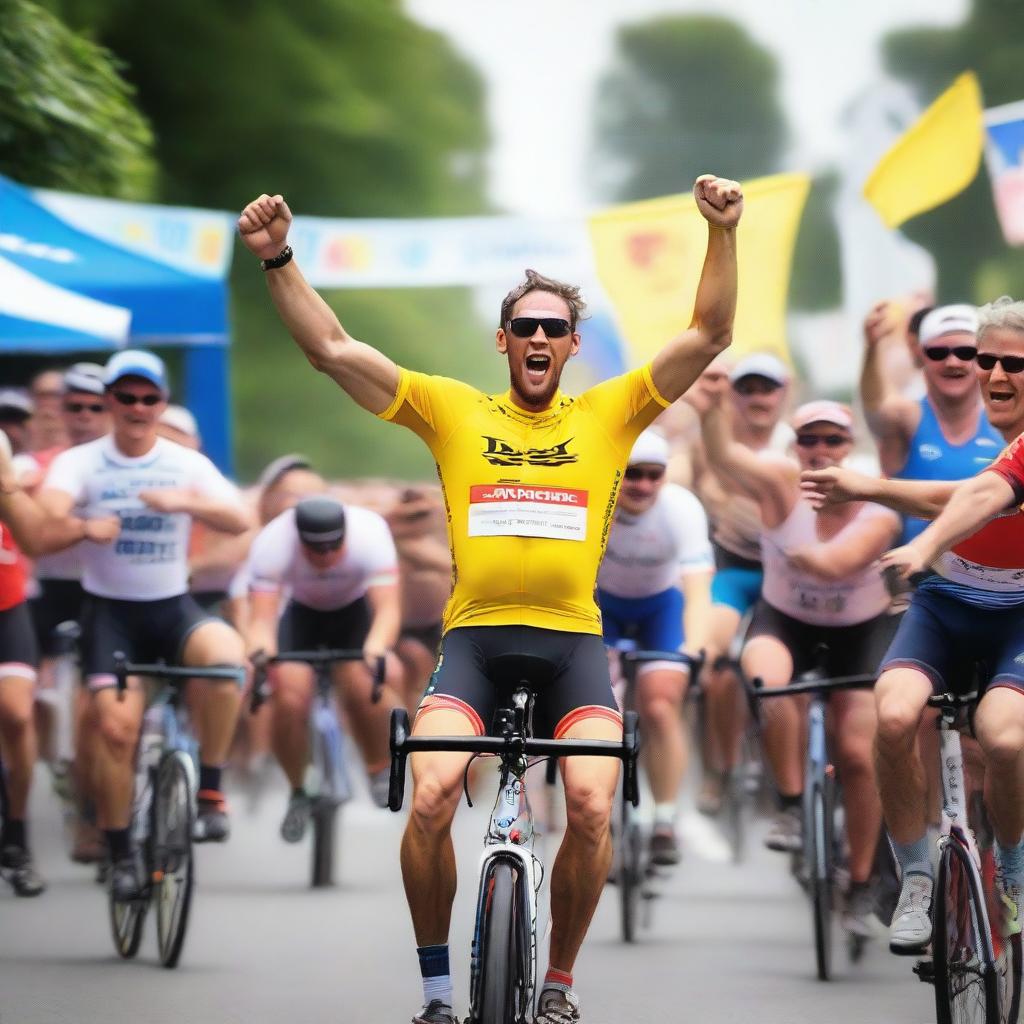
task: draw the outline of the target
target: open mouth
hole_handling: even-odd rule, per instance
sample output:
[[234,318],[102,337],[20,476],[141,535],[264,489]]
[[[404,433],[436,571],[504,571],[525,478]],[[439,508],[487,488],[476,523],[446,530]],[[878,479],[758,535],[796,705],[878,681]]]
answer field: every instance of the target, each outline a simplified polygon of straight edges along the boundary
[[1015,394],[1011,391],[989,389],[989,400],[993,405],[1004,404],[1013,401]]
[[526,362],[526,366],[527,376],[531,379],[539,381],[545,377],[551,362],[550,356],[539,354],[527,355]]
[[944,370],[941,376],[946,379],[950,379],[954,380],[961,379],[968,376],[968,371],[959,369]]

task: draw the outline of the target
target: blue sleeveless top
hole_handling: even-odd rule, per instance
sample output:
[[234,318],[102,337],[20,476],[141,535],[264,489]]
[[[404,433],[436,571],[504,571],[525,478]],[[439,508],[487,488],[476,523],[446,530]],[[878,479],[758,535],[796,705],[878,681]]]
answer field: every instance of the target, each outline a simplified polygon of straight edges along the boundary
[[[974,476],[999,455],[1005,445],[1002,435],[993,428],[982,409],[976,434],[962,445],[952,445],[945,439],[930,401],[925,397],[920,400],[921,416],[919,425],[910,443],[907,460],[902,469],[893,475],[893,479],[920,480],[959,480]],[[900,545],[905,544],[921,533],[930,521],[904,515]]]

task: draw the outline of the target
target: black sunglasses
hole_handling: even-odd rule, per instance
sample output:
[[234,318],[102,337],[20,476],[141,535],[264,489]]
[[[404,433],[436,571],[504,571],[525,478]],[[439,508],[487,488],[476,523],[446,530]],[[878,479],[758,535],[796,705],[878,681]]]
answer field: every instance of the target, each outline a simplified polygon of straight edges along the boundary
[[140,396],[125,392],[117,391],[111,391],[112,394],[116,401],[125,406],[133,406],[140,403],[144,406],[154,406],[165,400],[162,395],[150,393]]
[[991,371],[998,362],[1007,374],[1016,374],[1024,371],[1024,356],[999,356],[989,353],[978,353],[976,358],[979,366],[986,371]]
[[937,362],[944,361],[951,354],[963,362],[971,362],[977,357],[977,349],[972,346],[934,346],[924,348],[924,354],[930,360]]
[[796,438],[796,442],[799,447],[810,449],[822,444],[829,448],[836,448],[851,442],[851,438],[845,435],[837,434],[822,435],[810,434],[798,434]]
[[625,469],[624,473],[625,479],[632,481],[646,480],[652,482],[656,482],[662,478],[665,474],[665,467],[647,469],[637,466],[630,466]]
[[74,414],[80,413],[86,411],[96,414],[104,412],[105,406],[100,403],[93,403],[75,402],[74,401],[64,403],[64,407],[65,411]]
[[752,375],[748,377],[743,377],[732,384],[733,390],[743,396],[749,396],[757,394],[765,395],[774,393],[780,389],[782,385],[767,378]]
[[530,338],[535,334],[539,325],[548,338],[557,338],[564,337],[571,332],[571,325],[567,320],[559,318],[516,317],[508,321],[508,329],[518,338]]

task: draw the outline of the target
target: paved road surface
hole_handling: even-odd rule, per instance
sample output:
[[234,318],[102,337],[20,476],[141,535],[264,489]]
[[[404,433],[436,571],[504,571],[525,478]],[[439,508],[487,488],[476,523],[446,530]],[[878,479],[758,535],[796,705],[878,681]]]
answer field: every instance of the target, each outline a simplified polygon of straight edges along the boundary
[[[244,799],[236,798],[235,832],[229,845],[199,849],[199,886],[182,964],[173,972],[154,966],[155,940],[149,932],[138,961],[124,964],[113,954],[102,891],[90,881],[90,870],[70,864],[63,855],[56,811],[41,774],[36,789],[36,845],[51,888],[38,900],[15,900],[5,886],[0,894],[0,1024],[277,1024],[405,1024],[421,1000],[414,945],[404,906],[397,857],[402,819],[361,803],[347,807],[339,888],[315,893],[306,888],[307,848],[286,846],[275,836],[284,790],[269,792],[256,813],[247,814]],[[742,869],[721,861],[721,843],[697,815],[686,816],[689,855],[657,906],[653,929],[630,949],[618,942],[615,890],[607,890],[575,974],[587,1024],[647,1024],[755,1021],[759,1024],[921,1024],[934,1020],[931,992],[911,975],[909,961],[893,958],[878,941],[859,965],[850,968],[840,948],[838,979],[824,985],[814,980],[807,904],[778,856],[757,848]],[[465,1011],[474,877],[486,807],[462,812],[455,831],[463,884],[455,911],[452,951],[457,1000]]]

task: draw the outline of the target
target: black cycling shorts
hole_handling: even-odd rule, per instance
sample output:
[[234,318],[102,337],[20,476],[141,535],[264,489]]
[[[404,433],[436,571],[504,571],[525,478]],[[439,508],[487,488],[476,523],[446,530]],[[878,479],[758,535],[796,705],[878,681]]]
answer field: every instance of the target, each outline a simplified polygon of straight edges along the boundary
[[278,631],[278,651],[314,650],[320,647],[338,649],[359,649],[363,646],[371,624],[370,610],[366,598],[362,597],[340,609],[324,611],[311,608],[293,600],[289,602],[279,622]]
[[436,667],[420,705],[418,716],[434,710],[447,709],[462,711],[473,723],[479,736],[491,731],[495,710],[510,707],[513,692],[524,680],[537,696],[534,707],[534,735],[540,738],[562,738],[575,723],[588,718],[604,718],[621,725],[622,719],[611,688],[607,657],[601,636],[524,626],[472,626],[452,628],[444,635]]
[[808,624],[788,616],[761,599],[757,604],[747,635],[747,642],[759,636],[771,636],[783,643],[793,659],[793,677],[817,667],[819,646],[823,644],[828,648],[822,668],[828,677],[876,674],[899,624],[899,616],[886,613],[861,623],[847,626],[824,626]]
[[35,681],[38,664],[38,650],[30,613],[26,602],[22,601],[10,608],[0,611],[0,678],[9,677],[19,677]]
[[438,652],[442,637],[442,623],[439,621],[425,626],[419,626],[403,625],[400,634],[400,639],[412,639],[434,654]]
[[206,623],[221,621],[206,613],[189,594],[152,601],[139,601],[112,599],[87,594],[83,606],[81,647],[83,676],[92,690],[115,685],[115,652],[123,652],[131,663],[153,663],[161,659],[172,665],[180,665],[186,642],[195,629]]
[[38,647],[44,657],[54,657],[62,652],[55,633],[56,627],[65,621],[79,622],[85,594],[80,581],[63,579],[40,579],[40,594],[29,602]]

